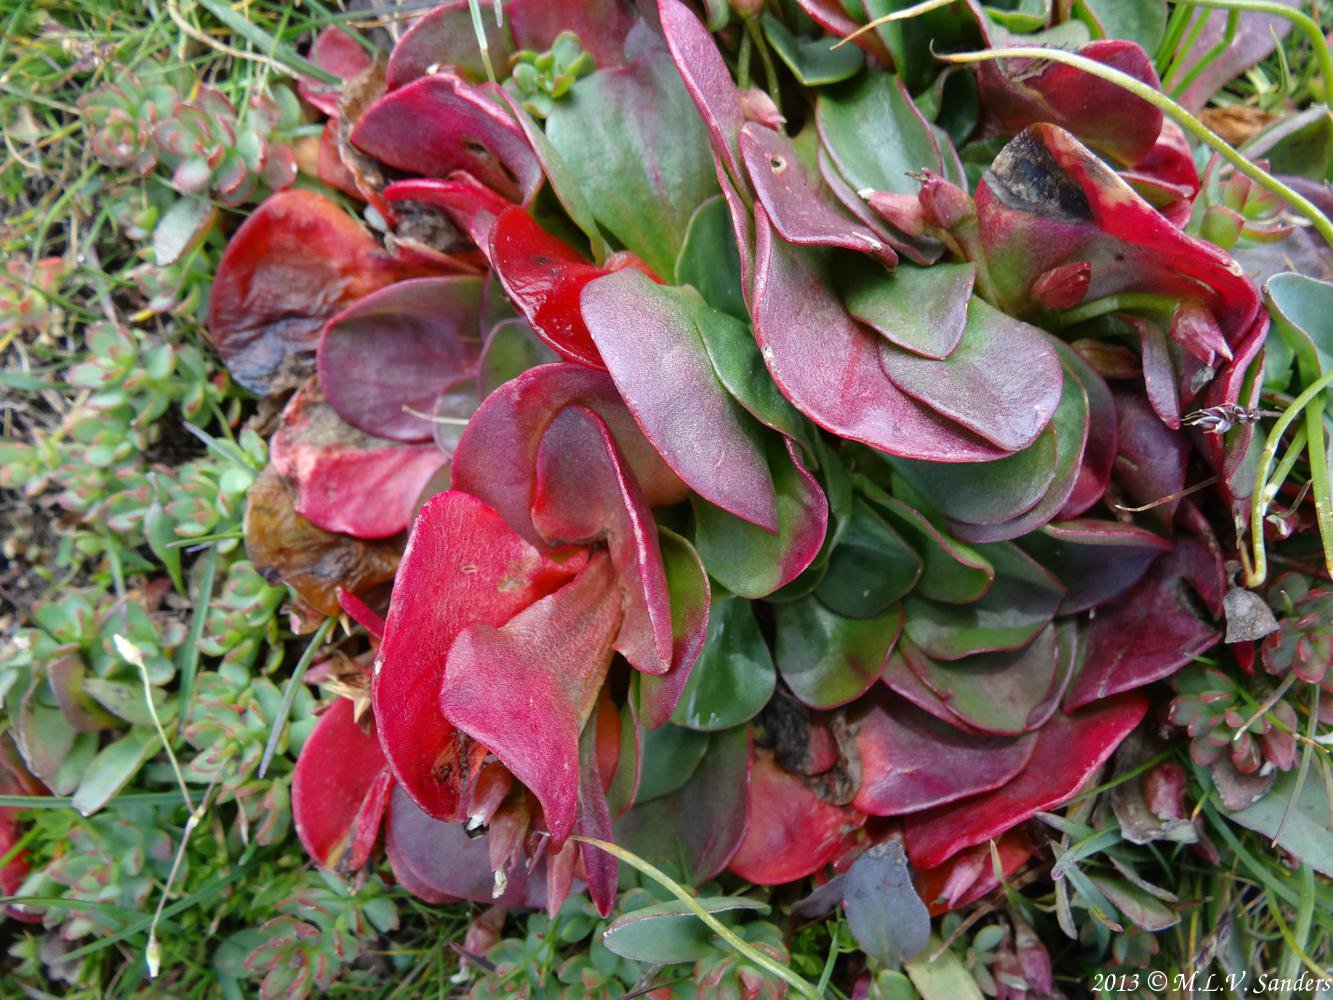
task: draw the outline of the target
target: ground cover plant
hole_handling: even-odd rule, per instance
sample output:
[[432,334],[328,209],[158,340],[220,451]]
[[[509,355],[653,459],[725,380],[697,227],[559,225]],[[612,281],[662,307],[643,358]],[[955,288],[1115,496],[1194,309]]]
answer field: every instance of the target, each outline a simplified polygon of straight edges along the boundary
[[4,532],[0,853],[6,992],[32,996],[1004,997],[1182,992],[1205,983],[1296,996],[1329,978],[1333,860],[1333,437],[1331,58],[1314,8],[1246,0],[929,0],[519,0],[337,6],[168,1],[164,9],[73,1],[4,10],[5,261],[0,280]]

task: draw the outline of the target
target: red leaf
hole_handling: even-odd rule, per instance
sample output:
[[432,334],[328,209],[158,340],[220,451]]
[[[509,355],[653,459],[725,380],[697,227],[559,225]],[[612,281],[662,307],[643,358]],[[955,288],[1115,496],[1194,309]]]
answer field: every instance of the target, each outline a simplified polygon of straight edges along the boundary
[[384,94],[364,111],[349,135],[353,145],[397,170],[424,177],[446,177],[456,171],[465,171],[510,201],[528,201],[542,182],[542,170],[522,131],[481,88],[475,87],[450,71],[425,76]]
[[573,829],[577,813],[580,734],[594,706],[612,654],[612,645],[621,622],[621,599],[611,562],[604,554],[595,553],[574,580],[520,612],[499,629],[486,623],[466,627],[449,647],[439,703],[446,719],[490,750],[536,796],[542,806],[554,849],[562,845]]
[[303,381],[323,323],[347,304],[389,283],[430,273],[425,267],[406,264],[390,256],[364,229],[333,202],[308,190],[288,190],[268,198],[236,231],[220,259],[211,294],[208,324],[211,340],[235,380],[260,395],[280,392]]
[[444,387],[462,377],[473,377],[481,343],[480,319],[482,280],[471,276],[448,276],[399,282],[363,298],[331,320],[320,339],[317,359],[320,383],[328,402],[348,424],[377,437],[409,442],[430,440],[433,429],[429,420],[415,414],[431,414]]
[[[709,132],[715,159],[736,182],[743,183],[744,176],[740,163],[738,139],[743,123],[739,92],[711,35],[693,12],[678,0],[659,0],[658,7],[661,24],[666,43],[684,83]],[[729,184],[722,183],[725,194]]]
[[386,538],[405,531],[429,482],[448,459],[433,443],[407,445],[372,437],[343,422],[325,400],[318,384],[312,379],[295,394],[283,411],[279,428],[270,441],[270,459],[277,472],[296,489],[296,511],[320,529],[368,539]]
[[383,192],[384,199],[391,204],[406,201],[416,202],[442,209],[457,226],[467,233],[470,240],[479,248],[487,250],[490,244],[490,231],[500,213],[513,206],[512,202],[497,194],[470,175],[460,171],[444,179],[422,178],[397,181],[388,185]]
[[819,798],[800,778],[782,769],[767,750],[758,750],[756,754],[751,774],[748,802],[749,818],[745,836],[728,866],[731,871],[748,881],[763,885],[778,885],[804,878],[835,860],[849,844],[852,835],[866,817],[855,810],[830,804]]
[[879,364],[880,337],[854,322],[829,289],[827,280],[804,252],[777,239],[761,206],[756,206],[757,250],[754,308],[756,337],[773,378],[786,397],[808,417],[835,434],[902,457],[952,462],[993,460],[1009,454],[907,396],[893,384]]
[[995,838],[1037,814],[1066,802],[1100,767],[1147,712],[1147,701],[1141,696],[1132,694],[1110,699],[1072,715],[1059,713],[1039,731],[1031,762],[1016,778],[996,790],[906,818],[904,822],[904,839],[909,858],[917,868],[933,868],[964,849]]
[[381,744],[399,782],[418,805],[436,818],[452,818],[459,808],[458,776],[438,772],[457,735],[441,713],[438,700],[448,648],[463,629],[479,621],[497,627],[566,581],[579,567],[577,560],[561,566],[524,541],[482,502],[456,490],[436,495],[423,506],[415,524],[394,587],[372,691]]
[[[486,76],[475,34],[467,0],[446,0],[438,6],[416,19],[393,47],[386,69],[386,86],[392,91],[428,74],[433,67],[449,68],[474,83],[481,82]],[[494,16],[483,15],[482,22],[493,67],[504,67],[513,51],[508,17],[502,25],[497,25]]]
[[[312,859],[326,868],[338,868],[356,839],[364,850],[367,838],[373,845],[388,788],[386,762],[376,738],[354,721],[352,701],[340,698],[321,716],[299,756],[292,778],[292,812],[297,835]],[[368,799],[370,806],[358,832],[358,817]],[[362,863],[369,851],[359,851]],[[360,866],[348,864],[346,871]]]
[[547,50],[562,31],[571,31],[577,35],[583,50],[592,54],[599,68],[616,67],[624,62],[626,38],[639,20],[632,10],[633,5],[614,0],[510,0],[505,7],[506,17],[512,25],[515,39],[519,47],[539,51]]
[[[308,58],[315,65],[345,80],[354,79],[371,66],[372,58],[351,34],[339,28],[331,26],[322,30],[313,43]],[[330,117],[338,116],[342,90],[340,86],[317,81],[310,77],[299,77],[298,90],[301,97]]]
[[1007,880],[1032,857],[1033,848],[1027,836],[1021,831],[1011,831],[1000,836],[994,843],[1000,859],[1001,873],[996,873],[989,845],[975,847],[956,855],[945,863],[920,873],[917,880],[919,895],[927,904],[932,916],[967,906],[999,887],[1002,877]]
[[[719,380],[697,328],[702,323],[736,324],[733,319],[711,310],[693,290],[658,286],[642,273],[627,270],[589,283],[580,296],[582,315],[617,388],[645,436],[682,480],[704,499],[772,533],[777,530],[777,513],[773,482],[753,432],[753,423]],[[663,364],[671,371],[670,380],[661,378]]]
[[557,413],[542,438],[536,465],[536,492],[532,512],[533,523],[549,545],[605,542],[619,583],[624,591],[624,615],[614,646],[637,669],[649,674],[664,674],[672,664],[671,608],[655,523],[638,486],[623,465],[613,439],[604,422],[585,406],[571,405]]
[[544,541],[532,523],[530,512],[535,498],[535,471],[540,438],[557,412],[571,403],[580,403],[595,412],[610,430],[618,448],[651,507],[683,501],[688,491],[646,440],[620,398],[609,376],[577,365],[557,363],[534,367],[493,392],[474,414],[457,447],[452,464],[453,486],[480,498],[496,510],[513,529],[535,545]]
[[897,697],[876,697],[858,711],[851,721],[861,762],[861,785],[851,805],[871,815],[894,816],[926,809],[997,788],[1015,777],[1031,760],[1037,739],[1032,733],[1015,738],[974,735],[935,718]]

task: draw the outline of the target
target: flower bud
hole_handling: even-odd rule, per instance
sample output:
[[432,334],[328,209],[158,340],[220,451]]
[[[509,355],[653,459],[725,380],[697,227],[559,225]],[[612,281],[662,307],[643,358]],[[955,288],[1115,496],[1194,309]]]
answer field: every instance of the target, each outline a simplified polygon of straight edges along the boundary
[[923,178],[919,199],[927,226],[944,231],[953,231],[970,219],[975,218],[976,212],[974,201],[966,191],[942,177],[928,170],[922,172]]
[[755,122],[775,130],[780,130],[785,123],[785,119],[768,93],[758,88],[748,88],[740,93],[740,106],[745,121]]
[[1035,300],[1043,306],[1052,310],[1064,310],[1073,308],[1083,299],[1089,287],[1092,274],[1091,262],[1077,261],[1050,269],[1041,275],[1032,286],[1032,294]]

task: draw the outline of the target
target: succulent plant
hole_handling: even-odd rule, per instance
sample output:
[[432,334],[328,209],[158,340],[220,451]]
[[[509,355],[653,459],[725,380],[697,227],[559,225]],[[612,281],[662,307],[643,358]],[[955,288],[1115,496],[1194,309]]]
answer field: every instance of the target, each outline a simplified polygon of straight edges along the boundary
[[[775,97],[742,91],[706,26],[679,0],[659,0],[660,33],[615,4],[569,2],[518,6],[492,52],[515,66],[505,94],[484,85],[468,56],[438,62],[461,7],[423,16],[389,57],[385,90],[360,106],[330,102],[349,149],[371,166],[355,188],[388,225],[382,242],[320,194],[291,190],[266,200],[232,236],[210,300],[210,336],[238,382],[272,397],[293,389],[270,442],[270,465],[252,491],[246,545],[269,582],[287,581],[313,607],[361,621],[376,647],[367,714],[363,686],[323,711],[292,776],[296,831],[317,863],[345,873],[362,868],[382,841],[397,879],[423,899],[457,898],[560,910],[576,876],[603,915],[617,900],[617,863],[581,838],[613,839],[697,886],[727,870],[764,886],[869,871],[920,921],[988,893],[1038,851],[1025,826],[1085,788],[1148,711],[1143,687],[1170,677],[1217,644],[1226,583],[1221,545],[1185,485],[1195,465],[1216,472],[1221,504],[1235,504],[1253,420],[1190,433],[1185,414],[1250,412],[1268,319],[1257,289],[1221,248],[1184,232],[1201,185],[1185,136],[1154,107],[1077,68],[1035,62],[982,63],[975,76],[986,138],[960,152],[912,99],[906,80],[935,71],[873,33],[855,38],[875,60],[850,59],[814,90],[806,128],[788,135]],[[1284,706],[1247,726],[1241,697],[1208,673],[1175,702],[1201,762],[1228,746],[1238,771],[1291,761]],[[1151,61],[1134,42],[1097,40],[1079,51],[1156,87]],[[1021,994],[1032,949],[1015,938],[994,957],[993,986]],[[748,971],[721,957],[700,972],[701,988],[754,994]],[[830,891],[869,954],[895,954],[848,899]],[[611,988],[612,973],[589,960],[564,970],[588,992]],[[1228,181],[1228,210],[1258,221],[1264,199]],[[1272,648],[1316,649],[1304,610]],[[991,25],[969,4],[948,16],[985,38]],[[902,866],[872,864],[897,848]],[[799,45],[782,57],[801,74]]]
[[163,78],[158,69],[150,66],[142,77],[126,73],[81,98],[78,108],[91,128],[91,147],[95,156],[108,166],[129,168],[140,175],[149,173],[158,163],[158,151],[154,136],[154,127],[171,116],[177,97],[176,89]]

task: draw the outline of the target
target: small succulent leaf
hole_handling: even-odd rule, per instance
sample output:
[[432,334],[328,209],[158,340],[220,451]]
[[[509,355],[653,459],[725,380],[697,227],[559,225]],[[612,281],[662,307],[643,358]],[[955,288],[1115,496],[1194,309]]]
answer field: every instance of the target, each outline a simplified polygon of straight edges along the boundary
[[828,504],[818,484],[799,459],[793,443],[765,430],[762,437],[776,496],[778,529],[775,535],[699,499],[691,498],[695,519],[694,543],[710,575],[734,595],[753,599],[766,596],[795,579],[818,556],[828,525]]
[[883,341],[879,346],[879,360],[889,378],[905,393],[1000,448],[1012,452],[1030,446],[1049,423],[1061,398],[1064,381],[1058,357],[1044,333],[995,309],[978,297],[968,302],[966,329],[956,349],[944,360],[925,358]]
[[897,253],[874,232],[843,209],[834,195],[825,186],[815,168],[804,161],[794,142],[779,132],[754,122],[748,122],[742,127],[739,145],[746,171],[770,222],[785,241],[800,245],[836,247],[874,256],[882,265],[892,267],[897,261]]
[[642,804],[675,792],[689,782],[710,747],[711,740],[708,734],[670,724],[654,730],[645,730],[642,735],[643,747],[643,764],[636,803]]
[[450,71],[422,76],[379,97],[363,111],[350,132],[350,144],[395,169],[414,176],[443,178],[462,170],[499,194],[515,202],[531,200],[542,181],[542,169],[521,129],[481,90]]
[[841,615],[856,618],[878,616],[912,590],[923,571],[923,560],[890,525],[863,500],[856,500],[839,533],[840,537],[831,553],[827,571],[814,592],[822,604]]
[[320,529],[366,539],[388,538],[407,529],[424,490],[448,459],[433,443],[405,444],[371,436],[344,422],[324,398],[321,387],[312,379],[294,394],[283,412],[280,426],[270,442],[270,457],[274,469],[296,490],[296,512]]
[[891,457],[893,468],[931,508],[948,517],[956,525],[1005,524],[1036,506],[1046,494],[1055,478],[1058,444],[1054,428],[1048,428],[1033,445],[1008,457],[989,462],[949,464]]
[[[604,931],[603,942],[614,954],[633,961],[662,964],[694,961],[716,953],[712,931],[678,900],[669,900],[629,912],[613,921]],[[702,897],[693,901],[712,915],[744,910],[765,913],[769,909],[766,904],[744,897]]]
[[1056,348],[1067,371],[1076,378],[1086,397],[1088,412],[1088,430],[1078,471],[1070,495],[1057,516],[1063,519],[1073,519],[1081,516],[1102,499],[1110,480],[1119,441],[1118,422],[1114,398],[1104,378],[1078,352],[1053,338],[1052,343]]
[[739,93],[724,60],[709,32],[695,14],[681,0],[658,0],[658,11],[667,48],[705,126],[714,155],[734,183],[742,182],[743,176],[737,139],[744,122]]
[[745,722],[757,715],[772,695],[776,681],[776,672],[771,654],[758,627],[750,601],[733,597],[715,597],[712,603],[705,644],[672,716],[672,721],[679,726],[708,731],[727,729]]
[[1072,710],[1119,692],[1133,689],[1171,675],[1213,646],[1222,637],[1210,622],[1201,619],[1196,609],[1197,601],[1191,590],[1198,590],[1189,561],[1205,549],[1203,542],[1191,536],[1178,537],[1175,549],[1158,558],[1146,575],[1116,602],[1098,612],[1088,633],[1088,655],[1085,665],[1072,684],[1066,700],[1067,709]]
[[389,802],[384,847],[397,880],[413,894],[432,904],[464,899],[489,905],[539,907],[546,904],[545,876],[541,865],[530,874],[522,863],[507,867],[504,892],[496,898],[493,893],[495,883],[489,854],[488,835],[470,835],[462,823],[440,821],[423,812],[401,786],[395,787]]
[[915,105],[900,78],[881,72],[868,72],[841,87],[820,92],[816,105],[816,120],[822,141],[840,172],[854,191],[873,190],[915,195],[919,185],[909,174],[928,169],[941,174],[945,172],[938,139]]
[[861,781],[852,805],[867,814],[893,816],[917,812],[1000,787],[1020,773],[1032,757],[1036,741],[1034,733],[1013,737],[972,734],[939,719],[896,696],[878,696],[859,705],[850,721],[861,762]]
[[1071,520],[1053,522],[1021,539],[1019,544],[1061,580],[1067,589],[1058,611],[1062,615],[1075,614],[1116,601],[1147,573],[1154,560],[1172,547],[1169,541],[1145,529],[1117,521]]
[[749,321],[742,286],[739,251],[724,196],[719,194],[707,199],[699,205],[689,221],[679,255],[672,273],[676,284],[693,286],[711,307],[743,321]]
[[320,384],[330,405],[352,426],[377,437],[401,441],[422,441],[431,437],[432,426],[426,417],[445,386],[473,372],[481,345],[478,327],[483,282],[473,276],[451,276],[403,281],[366,296],[332,319],[321,336],[317,357]]
[[667,53],[655,48],[625,67],[602,69],[576,82],[565,99],[557,104],[546,121],[546,136],[590,200],[595,219],[658,275],[671,275],[691,217],[699,205],[718,190],[715,170],[707,151],[705,130]]
[[101,748],[87,765],[73,794],[72,805],[82,816],[88,816],[100,810],[133,778],[140,768],[160,747],[161,741],[154,730],[143,727],[135,727],[113,742]]
[[482,502],[457,490],[438,494],[423,506],[412,531],[389,608],[372,690],[373,705],[381,744],[397,779],[420,808],[441,819],[454,817],[460,806],[457,774],[443,775],[437,768],[450,762],[456,735],[440,709],[439,694],[445,671],[445,654],[463,629],[480,622],[496,628],[567,581],[578,568],[577,561],[561,566],[527,543]]
[[[232,236],[218,264],[209,301],[208,331],[211,341],[236,381],[258,394],[272,394],[298,385],[310,371],[318,336],[325,322],[347,304],[385,285],[429,273],[428,269],[390,257],[365,230],[333,202],[311,191],[291,190],[271,196],[245,220]],[[320,248],[320,253],[310,253],[312,245]]]
[[982,732],[1010,736],[1029,732],[1043,725],[1058,707],[1074,664],[1077,651],[1072,627],[1058,639],[1055,625],[1047,625],[1028,645],[1016,651],[982,653],[952,661],[932,658],[909,641],[901,643],[901,653],[910,670],[938,697],[956,718]]
[[1016,650],[1028,644],[1050,623],[1063,597],[1063,587],[1051,574],[1011,543],[980,545],[980,551],[996,570],[995,582],[977,602],[964,605],[938,604],[911,594],[905,599],[905,634],[929,656],[950,661],[984,652]]
[[[392,91],[430,73],[435,66],[449,67],[471,83],[482,83],[486,78],[486,69],[479,50],[467,0],[448,0],[411,23],[391,51],[386,70],[386,86]],[[514,50],[508,17],[499,25],[492,17],[482,17],[488,52],[494,67],[505,66]]]
[[852,835],[864,822],[865,816],[854,809],[833,805],[819,798],[799,777],[781,768],[767,749],[756,752],[747,800],[749,818],[745,835],[728,866],[733,873],[748,881],[761,885],[778,885],[804,878],[830,863],[844,851]]
[[920,596],[936,602],[966,604],[979,599],[989,588],[995,577],[994,568],[981,553],[967,544],[945,535],[924,515],[900,499],[876,490],[867,493],[869,501],[889,515],[914,552],[919,553],[922,560],[922,571],[914,589]]
[[[614,839],[611,816],[599,761],[598,738],[598,712],[594,713],[585,724],[579,743],[578,809],[575,829],[580,836],[607,841]],[[587,843],[580,843],[578,847],[590,898],[603,918],[609,917],[615,903],[618,878],[618,862],[612,855]],[[549,899],[548,909],[557,911],[564,900]],[[607,717],[616,719],[614,711]]]
[[512,0],[504,6],[505,20],[511,24],[515,40],[519,48],[539,52],[546,52],[559,42],[562,35],[572,34],[577,37],[580,48],[594,59],[599,67],[616,67],[625,60],[629,43],[635,27],[641,23],[632,8],[613,0]]
[[664,527],[657,528],[670,601],[672,638],[671,668],[663,675],[642,674],[638,679],[639,709],[643,724],[651,729],[665,725],[677,708],[704,648],[711,614],[711,588],[706,570],[698,553],[688,540]]
[[967,262],[938,264],[926,268],[902,262],[892,274],[866,261],[852,260],[837,275],[844,304],[851,315],[897,346],[926,358],[945,359],[957,349],[967,327],[968,309],[976,274],[975,264]]
[[981,844],[1039,813],[1065,802],[1094,774],[1147,712],[1147,701],[1135,693],[1104,700],[1070,716],[1059,712],[1037,733],[1037,742],[1030,764],[1013,780],[995,790],[909,817],[904,824],[904,839],[909,857],[917,868],[932,868],[968,847]]
[[843,903],[849,926],[857,942],[865,952],[880,962],[891,967],[911,959],[924,949],[930,936],[930,917],[926,907],[914,888],[910,868],[901,843],[896,840],[889,840],[871,847],[851,864],[845,886]]
[[879,677],[902,628],[903,614],[901,605],[896,604],[872,617],[848,618],[830,610],[812,595],[774,606],[776,629],[774,657],[778,672],[796,697],[811,707],[824,709],[846,704],[863,694]]
[[544,433],[538,450],[532,522],[548,546],[605,544],[623,597],[623,614],[614,646],[637,669],[650,674],[663,674],[672,667],[671,608],[662,556],[651,514],[639,488],[624,465],[608,428],[592,410],[574,403],[558,412]]
[[685,785],[671,794],[634,807],[616,823],[616,841],[686,883],[700,886],[717,876],[729,863],[747,827],[746,790],[750,780],[751,756],[749,726],[743,725],[709,735],[709,748]]
[[1123,877],[1086,871],[1085,875],[1110,903],[1126,918],[1142,930],[1155,933],[1180,923],[1180,915],[1165,903]]
[[808,38],[795,35],[780,21],[766,13],[762,19],[764,34],[773,49],[801,84],[810,88],[839,83],[856,75],[864,64],[864,56],[860,49],[849,46],[833,49],[827,37]]
[[152,239],[153,261],[160,267],[165,267],[176,262],[199,245],[211,230],[216,221],[217,214],[212,202],[206,199],[185,197],[178,200],[162,215],[153,231]]
[[595,704],[612,655],[612,647],[622,620],[621,597],[610,558],[597,552],[571,582],[519,612],[504,625],[474,624],[464,628],[450,646],[440,690],[440,710],[450,723],[488,749],[534,794],[541,804],[553,846],[560,847],[573,830],[577,814],[580,734]]
[[1327,784],[1312,774],[1301,775],[1296,768],[1280,774],[1268,793],[1247,808],[1225,812],[1227,817],[1238,824],[1270,838],[1296,858],[1327,877],[1333,870],[1333,823]]
[[[363,802],[381,774],[387,774],[386,760],[371,726],[363,727],[355,721],[353,701],[340,697],[322,714],[301,750],[292,778],[292,816],[298,837],[311,858],[323,867],[335,869],[351,847],[352,837]],[[380,818],[374,817],[373,829],[378,832]]]
[[[739,325],[739,321],[707,306],[694,289],[659,286],[641,272],[626,270],[600,278],[586,286],[581,295],[582,316],[616,386],[649,441],[683,481],[708,502],[770,532],[777,528],[776,498],[760,444],[759,430],[718,379],[698,330],[705,325]],[[665,362],[673,373],[669,385],[656,375]]]
[[473,415],[455,452],[451,467],[454,487],[478,497],[494,509],[521,536],[536,545],[544,542],[532,523],[531,510],[535,496],[535,471],[541,436],[555,415],[563,408],[575,402],[593,411],[608,426],[618,449],[650,506],[678,503],[687,496],[687,489],[643,436],[607,374],[573,364],[559,363],[534,367],[491,393]]
[[[803,414],[839,436],[890,453],[925,460],[956,462],[1002,459],[1006,452],[949,420],[896,387],[877,362],[882,338],[852,320],[830,288],[823,260],[813,251],[793,246],[777,238],[761,206],[756,206],[757,253],[754,310],[756,337],[766,364],[780,390]],[[809,329],[822,332],[816,343],[807,336]]]
[[488,334],[477,364],[477,387],[479,396],[483,399],[502,385],[534,367],[559,360],[557,355],[533,334],[527,323],[523,319],[511,318],[498,322]]
[[1170,531],[1180,499],[1165,500],[1184,489],[1188,464],[1192,451],[1188,436],[1180,431],[1172,431],[1164,425],[1141,395],[1117,390],[1113,396],[1117,418],[1117,451],[1113,468],[1113,479],[1136,504],[1158,504],[1148,512],[1148,517],[1164,530]]

